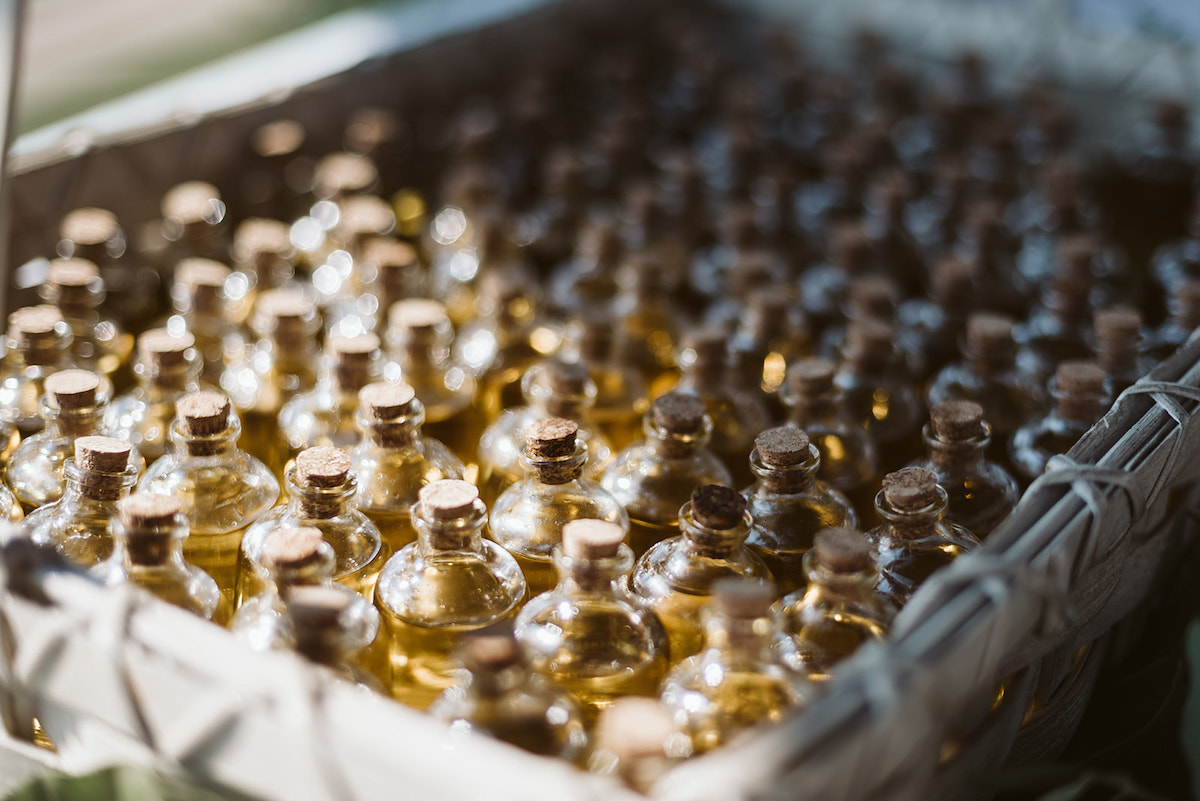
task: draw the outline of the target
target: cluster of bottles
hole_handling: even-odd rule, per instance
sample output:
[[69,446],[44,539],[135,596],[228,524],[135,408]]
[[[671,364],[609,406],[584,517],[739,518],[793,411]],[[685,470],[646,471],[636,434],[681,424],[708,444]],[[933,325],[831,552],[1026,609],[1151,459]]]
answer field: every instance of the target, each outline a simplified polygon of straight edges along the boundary
[[[254,131],[252,163],[229,193],[195,180],[169,190],[154,228],[131,245],[113,213],[86,207],[63,218],[57,259],[44,264],[43,303],[10,314],[0,382],[0,512],[106,582],[131,582],[228,627],[257,648],[290,648],[360,684],[536,751],[612,768],[614,754],[644,748],[657,759],[712,749],[744,728],[798,708],[861,643],[884,636],[893,613],[931,573],[987,536],[1012,510],[1021,490],[1098,419],[1114,397],[1187,338],[1200,317],[1200,250],[1191,239],[1171,245],[1155,262],[1172,314],[1155,329],[1125,300],[1146,295],[1106,233],[1080,172],[1067,108],[1041,86],[1017,109],[991,99],[980,61],[965,56],[945,91],[926,95],[865,36],[861,74],[843,78],[813,72],[788,39],[749,32],[716,7],[661,3],[633,14],[636,29],[588,31],[611,44],[583,71],[562,48],[542,48],[504,95],[484,95],[409,130],[394,112],[373,108],[353,114],[340,151],[313,158],[300,122],[277,120]],[[1175,143],[1180,119],[1160,114],[1159,138]],[[425,187],[399,181],[439,165]],[[160,282],[172,308],[159,312]],[[422,146],[417,129],[440,133]]]

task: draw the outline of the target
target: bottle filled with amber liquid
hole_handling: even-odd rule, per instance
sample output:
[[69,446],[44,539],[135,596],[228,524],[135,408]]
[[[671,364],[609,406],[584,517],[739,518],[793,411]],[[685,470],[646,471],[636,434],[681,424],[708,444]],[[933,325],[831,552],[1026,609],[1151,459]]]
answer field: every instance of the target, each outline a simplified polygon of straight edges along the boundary
[[183,395],[199,391],[200,359],[191,334],[185,331],[175,334],[164,328],[145,331],[137,338],[138,358],[133,368],[136,384],[131,391],[114,399],[106,412],[105,425],[114,436],[129,442],[151,463],[170,450],[169,434],[170,427],[176,416],[176,403]]
[[357,616],[374,611],[338,588],[319,585],[302,585],[292,589],[285,598],[285,613],[289,636],[287,642],[291,650],[338,679],[351,683],[369,692],[382,694],[386,691],[373,676],[359,665],[364,625]]
[[1053,405],[1047,414],[1031,421],[1015,432],[1010,443],[1010,457],[1016,471],[1021,479],[1031,482],[1044,471],[1049,460],[1056,455],[1065,454],[1103,415],[1111,400],[1105,388],[1106,374],[1096,363],[1085,361],[1067,361],[1060,364],[1049,384],[1049,392]]
[[0,454],[6,462],[21,439],[41,431],[45,424],[39,404],[45,393],[44,380],[53,373],[74,366],[70,354],[71,337],[70,328],[56,307],[43,305],[18,309],[8,316],[3,366],[0,370],[0,413],[3,417],[2,440]]
[[123,330],[117,322],[101,316],[100,307],[105,298],[104,284],[96,264],[80,258],[51,260],[47,275],[47,281],[41,289],[43,299],[56,307],[72,331],[71,358],[77,367],[97,372],[119,389],[124,388],[129,382],[129,363],[134,343],[133,336]]
[[595,399],[587,416],[616,450],[627,447],[641,436],[643,416],[650,406],[649,390],[641,374],[631,366],[620,362],[616,348],[618,335],[615,321],[610,313],[598,313],[594,311],[581,313],[568,327],[561,352],[562,358],[569,362],[576,362],[587,369],[596,388]]

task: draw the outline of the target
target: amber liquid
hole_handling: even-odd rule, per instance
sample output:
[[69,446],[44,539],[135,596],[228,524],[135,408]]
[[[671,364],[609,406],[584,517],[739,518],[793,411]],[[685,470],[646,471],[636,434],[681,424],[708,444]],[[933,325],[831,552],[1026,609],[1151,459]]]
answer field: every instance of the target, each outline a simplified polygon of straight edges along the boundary
[[374,523],[379,530],[383,540],[385,550],[390,554],[394,554],[406,545],[416,541],[417,533],[412,521],[410,514],[396,512],[382,513],[359,508]]
[[523,554],[513,554],[525,577],[527,584],[527,593],[529,598],[533,598],[554,588],[557,584],[558,576],[555,567],[550,559],[535,559]]
[[822,618],[818,621],[806,624],[790,634],[796,641],[807,676],[810,680],[819,681],[828,680],[833,667],[856,652],[864,643],[884,638],[886,631],[875,621],[854,615],[840,613]]
[[757,673],[726,669],[718,686],[704,688],[704,693],[709,699],[710,709],[692,718],[690,728],[695,753],[703,753],[723,745],[746,728],[782,720],[794,705],[793,696],[789,688],[781,680]]
[[477,458],[478,444],[485,428],[482,415],[476,406],[466,405],[458,408],[434,406],[426,406],[426,419],[421,428],[422,435],[439,441],[446,446],[466,464],[472,464]]
[[266,466],[282,483],[285,469],[291,455],[287,442],[278,425],[278,409],[253,409],[238,412],[242,416],[243,426],[238,442],[239,448],[262,461]]
[[236,607],[236,596],[238,587],[239,553],[241,543],[247,525],[227,532],[207,532],[193,528],[183,544],[184,559],[207,572],[216,582],[223,598],[216,614],[227,616],[220,619],[214,614],[214,622],[225,626]]
[[1003,489],[993,484],[968,479],[961,482],[942,486],[948,490],[949,502],[946,518],[962,526],[982,540],[1011,514],[1013,506],[1012,499],[1007,496]]
[[639,558],[658,542],[678,535],[679,531],[677,522],[671,525],[654,523],[636,519],[630,516],[631,527],[628,541],[635,554]]
[[676,589],[657,599],[652,606],[666,630],[668,637],[670,658],[673,665],[692,655],[699,653],[704,648],[705,634],[701,619],[701,611],[711,600],[712,596],[688,593]]

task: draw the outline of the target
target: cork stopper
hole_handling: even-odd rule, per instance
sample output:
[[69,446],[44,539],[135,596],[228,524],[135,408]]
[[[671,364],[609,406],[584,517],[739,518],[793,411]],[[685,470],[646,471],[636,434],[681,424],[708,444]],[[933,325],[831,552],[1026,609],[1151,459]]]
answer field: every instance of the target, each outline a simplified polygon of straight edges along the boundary
[[522,655],[519,644],[514,637],[497,634],[482,634],[468,637],[462,648],[462,661],[472,673],[496,673],[522,663]]
[[713,602],[716,612],[726,618],[740,620],[752,620],[769,616],[770,607],[774,599],[774,589],[770,583],[742,578],[725,578],[716,582],[713,587]]
[[1013,335],[1014,324],[1011,318],[997,314],[980,312],[972,314],[967,321],[967,341],[969,349],[986,362],[991,363],[1005,362],[1012,357],[1015,346]]
[[1090,284],[1093,263],[1100,245],[1092,236],[1085,234],[1074,234],[1062,237],[1056,249],[1057,261],[1055,274],[1059,279],[1073,280],[1085,285]]
[[84,207],[69,212],[60,223],[59,233],[61,238],[79,246],[88,247],[103,245],[118,235],[120,230],[118,220],[114,213],[105,209],[94,207]]
[[47,276],[48,283],[60,291],[60,296],[65,295],[72,296],[68,300],[87,295],[92,285],[99,277],[98,267],[91,261],[80,258],[53,259],[49,265]]
[[1097,337],[1103,345],[1117,346],[1131,344],[1135,346],[1140,334],[1142,323],[1141,315],[1137,310],[1130,307],[1113,307],[1097,310],[1094,315],[1094,325]]
[[596,519],[577,519],[564,524],[562,531],[563,553],[570,558],[586,561],[615,558],[625,537],[625,533],[621,526],[615,523]]
[[88,472],[122,473],[128,468],[132,447],[129,443],[108,436],[86,436],[77,438],[74,442],[74,461],[79,468]]
[[231,405],[229,399],[221,393],[209,391],[201,391],[186,395],[176,403],[176,413],[181,423],[181,428],[186,435],[197,437],[208,437],[218,435],[228,428]]
[[189,295],[202,294],[214,294],[223,290],[225,283],[231,272],[227,266],[211,259],[195,258],[188,258],[180,261],[176,267],[174,275],[175,282],[184,288]]
[[187,352],[195,343],[193,335],[185,331],[178,334],[173,333],[166,328],[150,329],[138,337],[139,360],[159,369],[177,367],[185,364]]
[[368,385],[359,391],[360,408],[362,408],[369,419],[379,421],[387,421],[406,415],[411,411],[412,403],[416,396],[414,388],[405,383],[376,382]]
[[353,336],[344,336],[332,337],[328,343],[328,348],[338,363],[342,364],[367,364],[380,348],[380,340],[375,334],[366,333]]
[[743,496],[736,490],[721,485],[709,484],[700,486],[693,490],[691,497],[693,519],[703,527],[714,530],[727,530],[739,526],[743,521],[747,505]]
[[977,266],[975,262],[951,256],[940,258],[933,266],[931,278],[933,297],[940,306],[949,307],[967,302],[973,289],[977,274]]
[[340,216],[337,228],[345,239],[357,239],[372,235],[385,235],[395,227],[395,216],[389,204],[381,198],[366,194],[347,197],[339,202]]
[[8,320],[8,330],[10,335],[17,343],[18,347],[36,348],[49,346],[56,342],[59,336],[58,327],[63,321],[60,311],[51,304],[20,308],[10,314]]
[[619,698],[601,714],[598,720],[596,734],[597,750],[613,754],[623,764],[628,762],[635,771],[638,761],[665,758],[675,749],[674,741],[686,739],[681,733],[669,710],[656,699],[629,696]]
[[761,432],[754,440],[756,449],[763,463],[769,467],[790,467],[804,463],[810,456],[810,440],[805,432],[794,426],[781,426]]
[[284,287],[268,290],[260,294],[255,306],[255,312],[277,341],[290,342],[307,337],[315,324],[315,310],[312,302],[300,289]]
[[870,264],[871,254],[871,240],[864,228],[859,223],[839,223],[833,229],[830,236],[829,248],[831,261],[851,275],[862,274]]
[[690,361],[692,366],[697,369],[722,368],[725,364],[728,352],[726,332],[712,327],[692,331],[685,335],[682,342],[684,357],[681,361]]
[[263,158],[276,158],[293,154],[301,147],[307,135],[302,124],[294,120],[283,119],[269,122],[256,128],[251,135],[251,148],[256,155]]
[[525,432],[527,449],[530,456],[537,459],[555,459],[569,456],[575,452],[578,426],[575,422],[562,418],[544,418],[529,425]]
[[317,164],[314,176],[314,184],[317,195],[323,198],[368,191],[377,179],[378,173],[373,161],[369,157],[343,152],[330,154],[321,159]]
[[846,330],[846,357],[856,362],[875,364],[888,361],[893,353],[894,328],[889,324],[873,317],[849,321]]
[[163,218],[176,221],[184,225],[219,222],[224,216],[225,210],[218,190],[213,184],[200,181],[189,181],[178,184],[170,189],[163,197],[160,208]]
[[1055,380],[1060,390],[1068,395],[1079,396],[1099,395],[1103,393],[1105,374],[1103,370],[1093,362],[1080,360],[1070,360],[1059,363],[1055,373]]
[[788,380],[789,388],[796,394],[802,397],[815,397],[831,392],[834,388],[834,380],[837,368],[833,362],[824,359],[814,358],[807,358],[794,363],[788,373]]
[[385,283],[389,281],[392,274],[417,265],[418,257],[416,249],[409,243],[387,236],[370,237],[363,245],[361,260],[375,265]]
[[264,256],[280,256],[292,250],[288,225],[278,220],[263,218],[250,218],[242,222],[235,231],[231,252],[234,260],[240,263],[254,263]]
[[693,395],[679,392],[671,392],[661,396],[653,402],[651,414],[655,425],[670,433],[681,435],[692,435],[700,433],[704,428],[706,408],[702,400]]
[[118,501],[117,508],[120,519],[128,531],[139,531],[160,528],[173,525],[176,517],[180,512],[180,503],[176,497],[146,493],[135,493]]
[[558,396],[580,396],[585,394],[591,377],[590,370],[584,365],[580,363],[570,363],[557,359],[550,359],[543,363],[548,386],[552,394]]
[[388,313],[388,321],[389,327],[400,329],[413,333],[426,332],[435,332],[448,323],[448,314],[445,305],[435,300],[420,298],[397,301],[391,306]]
[[[341,628],[343,615],[347,613],[355,601],[353,596],[332,586],[318,585],[301,585],[290,589],[287,596],[287,613],[292,622],[297,638],[307,639],[303,635],[310,633],[330,632]],[[316,643],[300,642],[298,646],[302,653],[306,651],[305,645],[316,645]]]
[[983,428],[983,409],[980,404],[969,400],[951,400],[935,405],[931,410],[931,424],[934,435],[937,439],[947,442],[968,441],[981,435]]
[[349,455],[340,449],[327,446],[318,446],[301,451],[296,457],[295,464],[297,480],[303,486],[311,488],[331,489],[339,487],[345,484],[350,474],[352,463]]
[[915,512],[926,508],[935,503],[939,498],[936,474],[925,468],[907,467],[888,474],[883,478],[883,491],[886,502],[895,509],[902,512]]
[[872,565],[871,544],[867,537],[853,529],[840,527],[823,529],[816,534],[814,540],[814,547],[819,564],[835,573],[850,574],[863,572]]
[[886,276],[865,276],[852,284],[849,290],[849,303],[855,317],[870,317],[885,321],[893,320],[900,291],[894,281]]
[[85,370],[69,369],[52,374],[45,379],[45,391],[57,408],[64,411],[70,411],[93,408],[97,405],[101,381],[100,376]]
[[269,533],[264,539],[260,556],[262,564],[271,572],[283,570],[298,570],[324,561],[323,546],[325,542],[321,533],[317,528],[308,526],[279,528]]
[[435,520],[448,521],[460,519],[472,513],[479,498],[478,489],[471,483],[455,479],[446,479],[429,483],[418,491],[418,499],[423,513]]

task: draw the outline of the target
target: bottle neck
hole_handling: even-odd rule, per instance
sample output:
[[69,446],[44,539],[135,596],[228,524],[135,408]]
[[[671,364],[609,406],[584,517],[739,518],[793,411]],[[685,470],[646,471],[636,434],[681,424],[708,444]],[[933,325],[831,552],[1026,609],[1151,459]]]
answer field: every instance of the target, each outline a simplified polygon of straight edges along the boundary
[[415,399],[411,402],[408,414],[385,420],[369,418],[364,409],[359,409],[356,414],[356,421],[365,441],[375,447],[393,450],[404,450],[414,448],[420,439],[421,430],[425,417],[424,407]]
[[759,487],[773,494],[794,495],[812,491],[814,487],[815,477],[820,465],[819,451],[810,444],[808,457],[801,463],[790,466],[768,466],[763,462],[757,448],[750,454],[750,464],[752,472],[757,478]]
[[706,649],[716,649],[726,655],[749,657],[758,661],[771,661],[770,652],[774,634],[777,628],[775,622],[769,617],[748,619],[740,618],[729,618],[719,614],[712,614],[708,619],[705,626],[706,638]]
[[500,699],[520,688],[526,682],[527,668],[519,663],[497,670],[479,670],[472,672],[469,688],[469,692],[476,697],[487,699]]
[[100,434],[105,405],[99,405],[83,409],[74,409],[66,410],[54,408],[43,402],[41,406],[42,415],[46,423],[46,431],[52,435],[56,434],[69,439]]
[[937,528],[944,518],[947,507],[947,499],[944,492],[940,492],[938,500],[924,508],[910,512],[902,511],[894,508],[886,501],[882,489],[876,497],[875,505],[877,514],[887,527],[890,534],[900,540],[916,540],[937,534]]
[[520,459],[527,475],[541,484],[554,486],[567,484],[580,478],[587,460],[587,448],[585,443],[577,442],[575,451],[568,456],[555,458],[539,458],[530,456],[523,450]]
[[786,399],[790,408],[789,415],[789,421],[804,429],[813,422],[831,420],[837,416],[837,395],[833,391],[813,395],[801,394],[793,395]]
[[348,655],[345,648],[346,634],[339,626],[330,626],[326,627],[294,627],[293,634],[296,652],[310,661],[326,667],[337,668],[344,664]]
[[476,499],[469,512],[461,516],[448,519],[433,518],[424,512],[419,504],[414,507],[413,521],[418,534],[418,540],[421,552],[425,557],[444,552],[483,552],[483,529],[487,522],[487,509],[483,501]]
[[123,545],[123,564],[129,569],[160,568],[169,565],[183,563],[183,538],[178,536],[173,529],[139,532],[127,532],[120,538]]
[[743,547],[746,539],[750,532],[753,522],[749,514],[745,513],[737,525],[728,529],[714,529],[704,526],[695,519],[693,505],[690,500],[682,506],[679,515],[679,525],[681,534],[689,551],[698,556],[713,559],[730,559]]
[[64,505],[74,504],[82,500],[101,502],[114,502],[129,495],[138,479],[137,469],[131,466],[121,473],[108,473],[80,468],[73,459],[68,459],[64,466],[65,483],[63,497]]
[[320,560],[299,567],[283,568],[277,568],[270,571],[270,577],[280,597],[286,597],[288,591],[294,587],[323,585],[332,580],[335,568],[333,560]]
[[819,597],[827,601],[843,604],[858,602],[870,603],[874,597],[879,576],[878,568],[873,562],[864,570],[857,572],[835,572],[820,564],[815,549],[810,549],[802,559],[803,568],[808,581],[808,588],[803,597],[801,603],[811,603]]
[[328,488],[311,487],[301,484],[297,478],[297,469],[294,465],[286,472],[285,479],[290,498],[288,507],[305,519],[330,519],[346,513],[357,490],[357,481],[353,474],[348,475],[346,482],[336,487]]
[[202,367],[199,359],[191,359],[180,365],[168,368],[156,369],[152,363],[140,362],[134,368],[144,398],[151,401],[173,401],[184,395],[199,390],[199,377]]
[[922,434],[930,461],[938,471],[949,469],[965,470],[977,468],[984,459],[986,451],[991,442],[990,427],[985,423],[984,433],[972,438],[963,440],[941,440],[934,435],[931,424],[924,425]]
[[643,429],[646,437],[646,441],[653,453],[664,460],[683,460],[692,458],[710,441],[713,425],[710,419],[706,416],[702,427],[698,432],[684,433],[669,432],[655,423],[653,416],[653,409],[643,417]]
[[210,436],[195,436],[185,433],[178,419],[171,424],[170,436],[177,453],[182,457],[230,457],[238,453],[237,443],[241,429],[240,421],[233,419],[224,431]]
[[624,592],[624,583],[633,568],[634,560],[633,551],[623,544],[615,557],[608,558],[586,559],[577,559],[564,554],[561,547],[555,549],[554,561],[559,577],[556,591],[568,595],[592,595],[621,596]]

